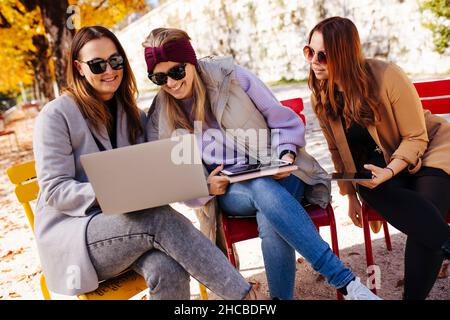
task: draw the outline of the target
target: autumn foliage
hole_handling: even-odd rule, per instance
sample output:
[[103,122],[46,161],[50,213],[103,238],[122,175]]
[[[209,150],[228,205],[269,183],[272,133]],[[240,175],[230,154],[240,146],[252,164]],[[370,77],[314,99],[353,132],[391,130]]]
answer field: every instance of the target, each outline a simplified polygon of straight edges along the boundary
[[32,87],[36,97],[48,99],[53,98],[53,80],[57,82],[60,87],[64,86],[66,64],[64,62],[71,39],[77,28],[90,25],[102,25],[108,27],[114,27],[132,13],[142,14],[149,10],[145,0],[100,0],[94,1],[82,0],[78,1],[74,0],[57,1],[45,0],[0,0],[0,94],[13,95],[19,93],[21,85],[25,87]]

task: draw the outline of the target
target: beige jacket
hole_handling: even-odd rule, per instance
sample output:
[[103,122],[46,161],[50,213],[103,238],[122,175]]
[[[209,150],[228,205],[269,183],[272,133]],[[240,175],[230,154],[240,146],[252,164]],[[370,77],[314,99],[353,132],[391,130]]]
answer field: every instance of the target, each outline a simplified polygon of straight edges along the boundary
[[[367,128],[371,136],[382,151],[387,164],[394,159],[401,159],[407,162],[409,173],[416,173],[422,165],[441,169],[450,174],[450,123],[443,118],[432,114],[428,111],[423,109],[418,94],[409,78],[399,67],[394,64],[372,59],[368,60],[376,80],[379,85],[379,94],[383,107],[379,110],[381,121]],[[320,124],[328,145],[336,171],[341,172],[355,172],[356,170],[341,121],[328,119]],[[339,182],[340,192],[343,195],[356,193],[355,186],[349,182]],[[318,102],[311,96],[312,106]]]

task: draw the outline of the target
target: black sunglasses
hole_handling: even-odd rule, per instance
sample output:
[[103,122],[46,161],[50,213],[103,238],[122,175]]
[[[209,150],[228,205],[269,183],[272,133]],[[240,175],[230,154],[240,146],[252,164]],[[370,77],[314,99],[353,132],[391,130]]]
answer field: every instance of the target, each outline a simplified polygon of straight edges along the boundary
[[96,74],[100,74],[105,72],[107,68],[107,64],[109,64],[110,65],[112,69],[117,70],[122,69],[124,66],[124,59],[121,55],[117,54],[114,54],[106,60],[100,58],[96,58],[88,61],[87,62],[83,61],[79,61],[88,65],[92,73]]
[[[313,60],[314,56],[316,53],[313,48],[309,47],[311,46],[306,45],[303,50],[304,55],[306,59],[310,62]],[[327,63],[327,59],[326,55],[324,51],[321,51],[317,52],[317,61],[320,63],[318,64],[326,65]]]
[[186,62],[181,64],[175,65],[175,66],[170,69],[169,69],[167,73],[160,72],[151,74],[148,74],[148,78],[154,83],[159,86],[165,85],[167,83],[168,77],[169,77],[175,80],[179,80],[183,79],[186,75],[186,71],[185,70],[186,66]]

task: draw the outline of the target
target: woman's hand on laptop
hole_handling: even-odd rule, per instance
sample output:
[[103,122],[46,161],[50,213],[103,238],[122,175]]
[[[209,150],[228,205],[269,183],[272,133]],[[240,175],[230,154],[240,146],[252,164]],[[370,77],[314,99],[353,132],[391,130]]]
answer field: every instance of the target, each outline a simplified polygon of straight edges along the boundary
[[210,195],[221,195],[226,193],[227,188],[229,184],[229,181],[227,177],[218,175],[223,168],[224,168],[223,164],[214,169],[210,174],[208,177],[207,181]]

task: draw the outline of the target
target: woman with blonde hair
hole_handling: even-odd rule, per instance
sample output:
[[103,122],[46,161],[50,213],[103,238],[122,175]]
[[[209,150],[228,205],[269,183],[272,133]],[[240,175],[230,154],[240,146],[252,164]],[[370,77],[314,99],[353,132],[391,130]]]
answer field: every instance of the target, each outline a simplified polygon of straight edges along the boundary
[[[66,93],[46,105],[40,113],[35,126],[34,139],[34,151],[38,181],[40,189],[36,210],[35,229],[36,238],[44,273],[50,290],[61,294],[72,295],[88,292],[97,289],[99,281],[113,277],[130,268],[142,275],[148,283],[151,299],[190,299],[190,275],[224,299],[247,299],[264,298],[229,263],[220,251],[183,216],[168,205],[119,215],[103,215],[96,200],[96,196],[80,163],[81,155],[138,144],[145,141],[145,115],[136,105],[136,87],[135,80],[123,48],[114,34],[103,26],[82,27],[75,36],[71,46],[68,73],[68,87]],[[77,281],[72,280],[77,275]]]
[[[326,207],[330,199],[330,183],[326,173],[314,159],[305,152],[304,125],[298,116],[290,109],[282,106],[263,82],[247,70],[234,64],[233,58],[207,58],[198,60],[187,33],[179,29],[159,28],[151,31],[144,43],[149,80],[161,87],[149,111],[147,129],[150,140],[160,139],[187,132],[196,134],[207,173],[210,193],[210,197],[186,201],[187,206],[202,208],[201,222],[203,231],[214,241],[215,221],[216,217],[215,206],[216,200],[224,211],[243,216],[256,215],[270,293],[273,298],[293,299],[295,283],[295,250],[303,255],[312,265],[314,269],[324,275],[330,283],[341,291],[347,299],[379,299],[356,279],[351,270],[345,267],[329,246],[320,236],[309,216],[300,203],[303,195],[310,201]],[[282,173],[271,176],[229,184],[227,177],[218,175],[221,170],[233,168],[252,161],[268,162],[274,158],[294,162],[299,168],[293,175]]]
[[348,196],[350,217],[356,226],[361,227],[362,223],[360,200],[364,200],[395,227],[406,234],[404,299],[425,299],[433,286],[444,258],[449,258],[450,242],[450,228],[445,221],[450,207],[450,124],[444,119],[423,110],[416,90],[404,72],[394,64],[364,57],[357,29],[350,19],[338,17],[332,17],[322,21],[313,28],[309,35],[308,44],[304,49],[304,54],[310,65],[309,85],[313,93],[311,97],[313,108],[318,117],[329,147],[335,168],[340,172],[354,172],[369,170],[373,177],[371,181],[355,184],[339,181],[340,193]]

